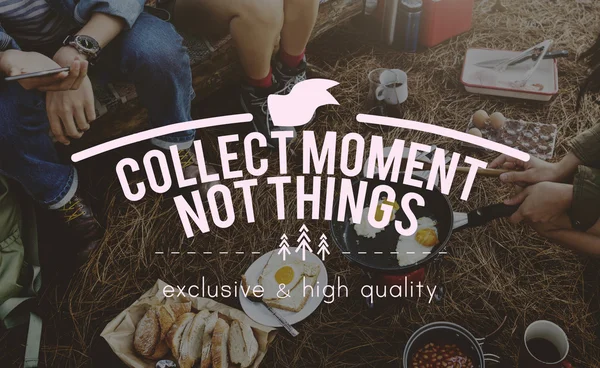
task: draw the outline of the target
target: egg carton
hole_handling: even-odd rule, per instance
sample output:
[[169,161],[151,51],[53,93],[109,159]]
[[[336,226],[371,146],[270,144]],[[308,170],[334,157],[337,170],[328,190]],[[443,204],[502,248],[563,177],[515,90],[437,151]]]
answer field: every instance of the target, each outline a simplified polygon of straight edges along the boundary
[[[489,125],[480,129],[483,138],[495,142],[517,149],[544,160],[548,160],[553,158],[558,130],[557,124],[547,124],[536,122],[528,122],[521,120],[507,119],[503,128],[499,129],[495,129]],[[473,128],[476,128],[471,117],[466,132]],[[490,150],[466,143],[464,145],[488,151]]]

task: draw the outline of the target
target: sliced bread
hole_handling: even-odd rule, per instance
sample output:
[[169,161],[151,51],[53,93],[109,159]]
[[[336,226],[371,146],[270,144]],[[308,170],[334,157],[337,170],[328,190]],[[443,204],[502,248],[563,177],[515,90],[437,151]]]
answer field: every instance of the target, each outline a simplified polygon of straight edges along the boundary
[[193,313],[186,313],[177,318],[177,319],[168,332],[165,340],[173,355],[177,360],[180,355],[180,348],[183,335],[188,324],[191,323],[196,314]]
[[184,333],[180,346],[180,351],[179,364],[180,368],[192,368],[196,362],[196,361],[200,359],[202,354],[202,340],[205,328],[205,319],[206,313],[198,313],[188,325]]
[[228,368],[228,344],[229,326],[227,322],[220,318],[216,322],[212,337],[211,350],[211,356],[213,368]]
[[228,345],[230,359],[232,363],[240,364],[240,368],[246,368],[251,366],[258,354],[258,343],[250,326],[235,319],[230,326]]
[[210,316],[206,318],[204,334],[202,341],[202,354],[200,368],[210,368],[212,365],[211,351],[212,341],[212,337],[215,326],[218,319],[219,319],[218,312],[213,312]]
[[134,348],[137,353],[144,357],[149,357],[153,355],[160,340],[160,327],[157,312],[157,307],[151,307],[146,312],[142,318],[138,323],[134,335]]

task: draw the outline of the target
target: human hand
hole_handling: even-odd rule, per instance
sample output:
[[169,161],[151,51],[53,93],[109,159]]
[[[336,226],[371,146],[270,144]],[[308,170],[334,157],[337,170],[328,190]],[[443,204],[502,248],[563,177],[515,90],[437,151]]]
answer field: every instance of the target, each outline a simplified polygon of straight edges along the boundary
[[[7,76],[16,76],[24,74],[60,68],[58,64],[51,59],[39,53],[33,52],[26,52],[18,50],[8,50],[1,53],[0,62],[0,70]],[[69,89],[64,85],[70,73],[66,72],[63,72],[52,75],[30,78],[19,80],[18,82],[25,90],[55,91]]]
[[505,183],[511,183],[521,186],[525,186],[547,181],[552,182],[561,181],[562,177],[561,169],[559,165],[554,163],[549,163],[538,158],[532,156],[528,162],[521,161],[513,157],[502,154],[493,161],[488,168],[500,168],[508,170],[515,170],[514,172],[510,172],[500,175],[500,180]]
[[513,197],[503,202],[507,205],[520,205],[519,209],[510,217],[510,221],[514,223],[518,223],[522,221],[530,223],[549,223],[557,219],[571,207],[573,196],[573,186],[569,184],[546,182],[542,182],[528,187]]
[[70,76],[70,85],[68,89],[76,90],[80,87],[87,75],[89,63],[86,59],[86,56],[81,54],[75,49],[69,46],[63,46],[54,54],[53,60],[62,67],[70,67],[72,71],[74,67],[79,67],[77,75]]
[[68,145],[70,144],[70,139],[79,139],[90,127],[89,123],[96,118],[93,92],[91,83],[88,77],[85,77],[79,89],[66,91],[50,92],[46,93],[46,107],[52,133],[58,142]]

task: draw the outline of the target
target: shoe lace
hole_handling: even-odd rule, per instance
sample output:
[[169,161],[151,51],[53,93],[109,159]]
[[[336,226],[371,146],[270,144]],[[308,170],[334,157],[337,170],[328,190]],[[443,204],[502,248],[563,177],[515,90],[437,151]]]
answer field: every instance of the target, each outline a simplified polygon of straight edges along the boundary
[[[260,107],[262,112],[267,116],[270,124],[272,123],[270,115],[268,109],[268,96],[261,96],[253,95],[252,97],[252,101],[249,103],[253,106],[257,106]],[[279,90],[271,94],[274,94],[279,95],[284,94],[288,92],[289,85],[289,81],[285,83],[285,85]]]
[[189,149],[179,150],[179,156],[182,167],[182,168],[186,168],[195,164],[194,159],[192,152]]
[[69,223],[74,220],[84,215],[84,210],[83,212],[82,207],[80,204],[80,200],[76,200],[68,202],[65,206],[64,206],[59,209],[62,212],[64,212],[63,216],[65,217],[67,223]]

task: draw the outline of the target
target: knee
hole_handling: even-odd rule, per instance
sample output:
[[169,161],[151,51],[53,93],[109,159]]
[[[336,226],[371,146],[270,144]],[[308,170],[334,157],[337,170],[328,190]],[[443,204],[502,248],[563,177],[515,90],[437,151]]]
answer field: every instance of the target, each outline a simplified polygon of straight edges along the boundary
[[140,19],[129,32],[126,37],[123,47],[126,64],[130,70],[142,71],[143,77],[147,78],[151,76],[170,75],[175,73],[186,72],[190,70],[190,60],[186,49],[183,45],[183,39],[171,24],[158,19],[148,19],[145,16],[140,23]]
[[16,139],[24,134],[34,133],[48,128],[47,119],[47,115],[45,109],[45,101],[42,94],[36,91],[28,91],[23,88],[17,83],[8,83],[0,87],[0,147],[8,146]]
[[250,0],[241,2],[240,16],[250,18],[253,24],[260,26],[271,28],[279,30],[282,28],[284,21],[284,4],[283,0]]

